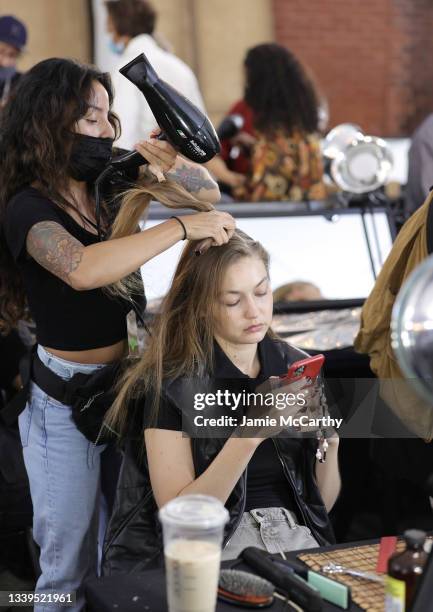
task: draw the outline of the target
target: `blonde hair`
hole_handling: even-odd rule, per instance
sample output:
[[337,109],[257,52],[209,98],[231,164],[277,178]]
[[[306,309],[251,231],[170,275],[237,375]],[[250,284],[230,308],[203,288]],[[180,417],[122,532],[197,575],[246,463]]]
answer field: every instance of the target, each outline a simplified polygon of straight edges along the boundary
[[214,312],[224,275],[229,265],[243,257],[251,256],[258,257],[269,272],[269,256],[261,244],[255,241],[242,231],[237,229],[228,243],[218,247],[213,247],[198,257],[194,254],[197,242],[188,242],[182,253],[170,288],[161,305],[161,310],[154,323],[149,344],[140,360],[126,371],[118,386],[118,393],[115,401],[106,418],[106,425],[119,433],[123,433],[127,422],[128,407],[132,400],[143,395],[151,398],[149,420],[155,422],[158,413],[162,383],[164,379],[172,379],[182,376],[195,376],[202,377],[212,371],[214,360]]
[[[214,210],[214,206],[210,203],[198,199],[177,183],[168,179],[160,183],[150,171],[146,170],[142,176],[136,184],[137,186],[126,191],[122,195],[122,203],[111,229],[110,239],[120,238],[134,234],[137,230],[140,220],[146,216],[151,201],[155,200],[167,207],[176,210],[189,208],[199,212],[204,212]],[[131,299],[131,294],[141,291],[141,279],[140,272],[138,271],[126,278],[105,288],[109,293]]]

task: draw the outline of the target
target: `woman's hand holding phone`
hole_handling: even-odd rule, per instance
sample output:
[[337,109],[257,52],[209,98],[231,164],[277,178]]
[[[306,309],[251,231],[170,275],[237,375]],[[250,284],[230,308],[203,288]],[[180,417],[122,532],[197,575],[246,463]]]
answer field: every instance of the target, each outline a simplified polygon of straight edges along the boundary
[[[319,377],[320,371],[324,361],[324,355],[318,355],[294,363],[290,366],[286,375],[282,377],[272,377],[256,388],[255,393],[255,399],[249,403],[241,425],[236,432],[237,436],[257,439],[257,445],[266,438],[276,436],[285,431],[289,436],[307,432],[311,433],[319,431],[320,427],[310,423],[311,419],[320,419],[328,414],[327,407],[323,386]],[[303,424],[299,424],[299,417],[306,417]]]
[[285,431],[289,435],[294,435],[301,430],[290,425],[291,419],[307,414],[322,414],[321,403],[321,384],[317,381],[309,382],[304,379],[282,382],[278,377],[272,377],[254,389],[257,399],[251,401],[244,415],[243,424],[238,425],[235,436],[246,438],[254,438],[258,446],[265,438],[274,437]]

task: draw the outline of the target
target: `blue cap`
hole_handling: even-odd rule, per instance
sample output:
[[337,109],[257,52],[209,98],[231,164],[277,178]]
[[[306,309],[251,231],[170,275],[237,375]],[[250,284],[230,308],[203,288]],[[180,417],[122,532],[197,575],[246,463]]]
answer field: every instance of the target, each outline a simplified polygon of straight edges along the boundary
[[20,50],[25,46],[27,39],[27,31],[24,24],[13,16],[2,16],[0,19],[0,41],[8,44]]

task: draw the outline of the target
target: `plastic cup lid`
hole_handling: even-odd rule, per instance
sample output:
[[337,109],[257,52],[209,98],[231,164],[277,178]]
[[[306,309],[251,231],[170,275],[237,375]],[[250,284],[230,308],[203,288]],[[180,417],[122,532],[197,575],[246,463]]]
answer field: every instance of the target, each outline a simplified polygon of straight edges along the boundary
[[220,500],[211,496],[194,494],[177,497],[169,502],[160,509],[159,513],[159,517],[162,522],[181,527],[204,529],[222,526],[226,524],[229,518],[228,512]]

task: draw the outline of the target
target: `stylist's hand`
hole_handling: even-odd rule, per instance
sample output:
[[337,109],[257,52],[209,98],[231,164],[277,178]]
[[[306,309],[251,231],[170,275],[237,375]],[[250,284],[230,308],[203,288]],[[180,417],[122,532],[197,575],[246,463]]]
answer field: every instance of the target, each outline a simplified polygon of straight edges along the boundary
[[161,140],[157,140],[156,137],[160,134],[161,130],[157,128],[151,132],[149,139],[136,143],[134,147],[149,163],[148,167],[150,172],[155,175],[159,182],[161,182],[165,180],[164,172],[168,172],[172,168],[176,161],[177,153],[171,144],[167,141]]
[[227,243],[233,234],[236,226],[234,218],[229,213],[213,210],[214,211],[196,213],[196,214],[182,216],[182,221],[185,226],[188,240],[201,240],[207,238],[212,238],[212,245],[217,246]]

